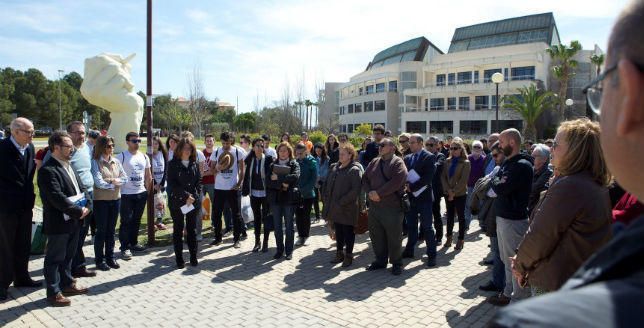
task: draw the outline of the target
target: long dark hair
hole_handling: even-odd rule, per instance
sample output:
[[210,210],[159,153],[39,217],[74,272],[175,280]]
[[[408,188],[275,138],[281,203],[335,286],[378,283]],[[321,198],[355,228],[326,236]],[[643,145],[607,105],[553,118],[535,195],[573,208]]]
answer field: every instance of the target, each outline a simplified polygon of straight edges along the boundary
[[[164,162],[167,162],[168,158],[168,154],[167,150],[165,146],[158,135],[153,137],[153,142],[157,142],[159,146],[159,151],[163,154]],[[153,145],[152,146],[153,148]]]
[[173,140],[178,143],[180,140],[179,136],[177,134],[173,133],[169,135],[166,140],[166,150],[171,150],[170,144],[170,140]]
[[179,142],[176,148],[176,154],[174,154],[174,159],[181,160],[181,156],[183,151],[183,147],[188,144],[191,148],[191,151],[189,159],[190,162],[196,162],[197,159],[196,148],[195,144],[188,138],[182,138]]
[[[337,149],[339,145],[338,140],[338,139],[334,134],[330,134],[327,138],[325,144],[326,152],[329,153],[333,150]],[[332,136],[333,137],[335,141],[334,142],[332,145],[329,141],[329,140]]]
[[104,153],[111,141],[112,146],[113,144],[114,146],[114,141],[113,137],[112,137],[108,135],[104,136],[99,136],[94,147],[94,150],[92,155],[93,159],[99,160]]
[[[326,149],[325,148],[321,143],[318,143],[314,145],[313,152],[313,157],[321,159],[320,160],[320,164],[322,164],[329,160]],[[321,149],[321,154],[319,157],[317,154],[316,149]]]

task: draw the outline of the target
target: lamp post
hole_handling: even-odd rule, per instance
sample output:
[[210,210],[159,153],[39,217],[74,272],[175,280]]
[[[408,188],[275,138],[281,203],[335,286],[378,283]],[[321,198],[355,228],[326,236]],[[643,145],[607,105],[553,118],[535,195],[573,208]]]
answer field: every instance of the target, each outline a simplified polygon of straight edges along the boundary
[[61,98],[62,98],[61,84],[62,74],[65,71],[59,69],[58,72],[59,77],[58,84],[58,99],[59,119],[59,130],[63,130],[62,113],[62,102]]
[[[147,153],[150,159],[152,158],[153,152],[153,142],[152,138],[153,124],[153,107],[152,78],[152,11],[153,5],[152,0],[147,0],[146,49],[146,103],[147,125]],[[154,194],[151,189],[147,198],[147,225],[148,245],[151,246],[155,244],[154,215]]]
[[574,103],[575,102],[571,99],[569,98],[565,100],[565,104],[567,107],[568,112],[570,112],[570,109],[571,107]]
[[504,77],[502,73],[498,72],[497,72],[492,75],[491,79],[492,81],[496,86],[496,116],[495,120],[496,124],[496,130],[498,130],[494,132],[499,132],[499,84],[503,82],[504,81]]

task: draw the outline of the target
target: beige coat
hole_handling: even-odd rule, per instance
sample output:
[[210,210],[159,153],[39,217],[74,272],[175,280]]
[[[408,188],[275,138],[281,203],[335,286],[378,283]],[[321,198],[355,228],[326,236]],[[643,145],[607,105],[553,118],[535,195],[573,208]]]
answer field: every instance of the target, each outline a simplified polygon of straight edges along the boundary
[[452,163],[453,158],[449,157],[445,162],[441,176],[442,187],[445,195],[448,195],[448,191],[453,191],[456,197],[463,196],[467,194],[467,184],[471,169],[471,165],[469,161],[464,157],[460,157],[455,171],[453,176],[449,178],[449,169]]

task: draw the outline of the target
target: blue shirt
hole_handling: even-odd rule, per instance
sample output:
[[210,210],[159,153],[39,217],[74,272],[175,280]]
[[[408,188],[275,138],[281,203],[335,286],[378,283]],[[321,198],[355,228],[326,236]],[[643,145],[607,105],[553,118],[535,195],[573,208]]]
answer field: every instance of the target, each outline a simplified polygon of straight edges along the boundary
[[25,156],[25,152],[29,145],[27,145],[24,147],[20,146],[16,141],[12,135],[10,138],[10,139],[14,145],[18,150],[22,156]]
[[88,192],[93,191],[94,181],[93,176],[91,172],[91,163],[92,161],[89,146],[83,143],[81,147],[77,148],[71,159],[70,163],[74,171],[77,173],[81,180],[81,182]]
[[[495,160],[493,157],[488,163],[488,164],[484,169],[484,175],[486,176],[490,174],[493,171],[496,166]],[[488,156],[492,156],[491,154]]]

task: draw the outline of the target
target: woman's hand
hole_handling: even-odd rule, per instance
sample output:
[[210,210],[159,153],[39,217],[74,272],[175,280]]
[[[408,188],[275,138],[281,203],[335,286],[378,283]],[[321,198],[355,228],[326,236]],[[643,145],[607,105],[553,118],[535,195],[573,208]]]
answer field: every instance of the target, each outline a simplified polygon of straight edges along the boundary
[[271,180],[274,181],[278,180],[278,177],[274,172],[271,176]]
[[186,205],[192,205],[195,201],[195,200],[192,196],[191,194],[187,199],[186,201]]

